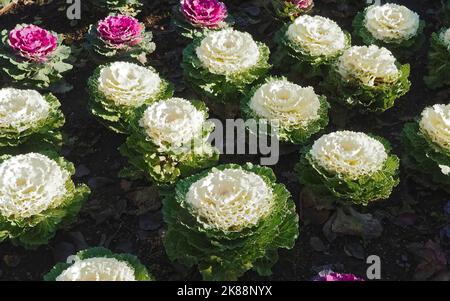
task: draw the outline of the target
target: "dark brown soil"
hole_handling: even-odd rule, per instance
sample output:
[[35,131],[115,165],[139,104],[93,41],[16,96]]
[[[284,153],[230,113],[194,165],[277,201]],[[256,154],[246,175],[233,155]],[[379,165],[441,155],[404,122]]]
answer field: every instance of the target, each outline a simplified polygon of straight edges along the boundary
[[[105,246],[117,252],[125,252],[137,255],[159,280],[191,280],[200,279],[198,272],[173,264],[167,259],[162,243],[164,227],[160,210],[161,202],[154,189],[145,181],[128,182],[117,177],[117,173],[127,162],[116,149],[124,141],[124,137],[110,132],[92,118],[86,108],[86,80],[96,66],[88,63],[74,69],[67,77],[67,81],[75,87],[71,92],[59,95],[67,121],[64,130],[68,138],[63,154],[78,167],[77,181],[88,183],[94,192],[82,210],[78,220],[71,229],[59,232],[49,244],[34,251],[29,251],[6,242],[0,244],[0,280],[39,280],[57,261],[61,261],[78,250],[91,246]],[[433,239],[449,259],[449,239],[442,230],[449,223],[449,216],[445,214],[444,207],[450,199],[448,194],[420,186],[409,180],[407,174],[402,172],[402,182],[389,199],[361,209],[383,218],[384,233],[380,238],[367,241],[352,237],[340,237],[331,243],[323,236],[321,226],[300,224],[301,233],[294,249],[289,251],[281,251],[280,259],[270,280],[309,280],[324,266],[329,266],[338,271],[366,275],[366,256],[374,254],[380,256],[382,264],[382,280],[409,280],[421,277],[423,266],[416,267],[425,261],[432,265],[433,254],[420,258],[411,253],[411,244],[422,244]],[[397,154],[401,153],[399,137],[404,122],[411,120],[426,106],[437,103],[449,103],[450,89],[430,91],[425,88],[422,80],[425,70],[427,45],[423,50],[411,59],[413,85],[409,94],[398,102],[397,106],[378,118],[356,117],[347,123],[346,128],[374,133],[390,140]],[[144,10],[139,16],[154,33],[158,51],[151,55],[151,63],[165,77],[176,84],[176,95],[188,98],[194,95],[184,84],[180,65],[182,50],[186,44],[170,26],[170,0],[148,0]],[[87,26],[104,16],[83,12],[81,21],[72,24],[65,16],[64,1],[49,1],[43,5],[20,5],[0,18],[0,28],[10,29],[17,23],[40,23],[47,28],[66,34],[68,41],[79,46]],[[237,27],[253,34],[255,38],[273,46],[272,38],[279,25],[264,9],[258,6],[264,1],[235,1],[226,1],[237,22]],[[340,1],[326,0],[316,0],[316,13],[333,18],[346,29],[351,31],[351,21],[357,10],[356,6],[345,6]],[[293,168],[298,159],[297,151],[282,157],[274,169],[280,181],[286,184],[297,204],[300,190]],[[407,0],[391,2],[402,2],[419,13],[428,22],[427,33],[431,33],[439,27],[439,21],[436,14],[440,0]],[[238,156],[223,156],[221,161],[240,163],[248,161],[258,163],[258,157]],[[250,271],[243,278],[249,280],[263,279]],[[136,192],[141,192],[144,188],[145,201],[137,200]],[[447,270],[439,274],[440,279],[450,278]],[[305,83],[300,74],[296,82]],[[316,245],[319,238],[325,246]],[[334,130],[337,126],[330,126],[328,130]]]

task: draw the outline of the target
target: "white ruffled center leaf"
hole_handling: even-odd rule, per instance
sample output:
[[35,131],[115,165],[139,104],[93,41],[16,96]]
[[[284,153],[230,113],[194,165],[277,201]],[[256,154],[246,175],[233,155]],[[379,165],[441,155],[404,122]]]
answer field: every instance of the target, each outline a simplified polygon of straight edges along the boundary
[[101,69],[98,81],[98,89],[104,94],[108,100],[112,101],[116,106],[139,107],[147,100],[157,95],[161,88],[161,80],[158,74],[149,69],[132,63],[124,62],[115,62],[110,65]]
[[191,142],[195,138],[201,138],[206,117],[204,112],[200,111],[187,100],[180,98],[170,98],[172,99],[163,100],[153,104],[148,107],[140,121],[140,125],[144,128],[149,138],[159,147],[170,150],[182,146],[187,143]]
[[259,175],[239,169],[229,169],[221,170],[213,169],[210,173],[203,178],[192,184],[186,196],[186,201],[198,215],[198,220],[210,227],[224,231],[239,231],[245,228],[257,225],[257,223],[271,212],[273,199],[273,191]]
[[50,105],[40,93],[34,90],[23,90],[11,88],[0,89],[0,131],[4,128],[12,128],[19,132],[22,132],[35,126],[39,122],[45,120],[49,115],[50,109]]
[[422,113],[420,123],[420,129],[435,143],[446,150],[450,152],[450,104],[445,105],[441,104],[437,104],[433,106],[426,108]]
[[196,50],[197,57],[201,62],[211,73],[223,75],[228,75],[241,73],[256,65],[259,59],[260,55],[259,49],[257,44],[249,33],[240,32],[232,29],[224,29],[220,31],[211,31],[200,43]]
[[420,25],[420,18],[418,14],[404,6],[390,3],[383,5],[372,5],[367,9],[365,17],[365,26],[372,36],[378,40],[389,42],[394,41],[399,43],[416,36]]
[[320,118],[319,114],[320,104],[319,98],[312,87],[303,87],[285,80],[279,80],[275,79],[264,84],[257,90],[251,99],[249,105],[256,115],[267,120],[278,123],[280,127],[284,128],[301,127],[305,127],[310,123]]
[[450,52],[450,28],[444,31],[440,34],[440,38],[444,44],[444,46],[445,44]]
[[77,260],[68,268],[61,273],[56,279],[56,281],[135,281],[134,269],[127,263],[114,258],[98,257],[81,260]]
[[333,56],[346,48],[346,38],[344,33],[337,23],[327,18],[320,16],[314,16],[304,15],[297,18],[288,28],[286,34],[289,40],[298,45],[312,56]]
[[386,83],[393,83],[399,78],[400,74],[398,67],[396,65],[396,59],[389,50],[383,47],[379,47],[375,45],[369,46],[353,46],[345,51],[338,61],[338,71],[345,80],[357,80],[364,85],[369,86],[375,86]]
[[325,135],[315,141],[310,152],[313,159],[326,170],[333,173],[340,174],[356,179],[362,176],[371,175],[381,170],[388,156],[383,144],[377,140],[363,133],[347,131],[338,131],[333,133]]
[[0,214],[5,217],[10,218],[26,218],[37,215],[48,209],[58,207],[62,202],[67,191],[66,187],[66,183],[70,178],[69,172],[63,169],[53,160],[43,155],[35,153],[30,153],[25,155],[18,155],[8,159],[0,164]]

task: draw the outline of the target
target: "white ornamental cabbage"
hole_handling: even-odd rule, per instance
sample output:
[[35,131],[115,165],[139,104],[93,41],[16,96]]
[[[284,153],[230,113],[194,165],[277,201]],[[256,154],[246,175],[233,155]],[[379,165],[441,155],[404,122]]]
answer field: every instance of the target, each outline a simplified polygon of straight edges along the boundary
[[257,225],[259,221],[270,213],[272,206],[273,194],[271,189],[260,176],[254,173],[238,169],[227,169],[223,170],[214,170],[206,176],[191,185],[186,196],[186,202],[191,206],[198,215],[198,219],[207,225],[207,227],[219,229],[223,231],[239,231],[245,228]]
[[450,52],[450,28],[444,31],[440,34],[440,38],[444,44],[444,46],[445,44]]
[[327,18],[320,16],[314,16],[304,15],[297,18],[288,28],[286,35],[289,40],[300,47],[311,56],[332,56],[337,54],[347,47],[347,39],[344,33],[337,23]]
[[201,137],[206,118],[205,113],[199,110],[187,100],[180,98],[173,98],[160,101],[151,105],[146,109],[140,122],[140,126],[143,127],[149,138],[158,146],[164,149],[166,148],[171,149],[176,147],[180,147],[196,138]]
[[19,133],[34,127],[38,123],[47,119],[50,112],[50,105],[40,93],[34,90],[23,90],[11,88],[0,89],[0,131],[4,128],[12,128]]
[[338,61],[338,71],[345,80],[356,80],[367,86],[371,87],[386,83],[392,83],[399,79],[400,73],[396,63],[396,59],[389,50],[383,47],[379,47],[375,45],[369,46],[353,46],[345,51]]
[[0,213],[3,217],[17,219],[23,219],[38,215],[48,209],[58,207],[64,201],[64,197],[67,193],[66,184],[70,177],[69,172],[61,168],[57,163],[46,156],[36,153],[30,153],[25,155],[18,155],[6,160],[0,164]]
[[262,118],[279,123],[279,126],[284,128],[299,127],[297,126],[305,127],[312,122],[320,118],[319,111],[321,104],[318,96],[312,87],[302,87],[296,84],[290,82],[284,79],[274,79],[264,84],[257,89],[250,101],[249,106],[255,114]]
[[347,131],[340,131],[325,135],[315,141],[310,151],[312,158],[321,166],[326,170],[330,172],[340,174],[356,179],[362,176],[371,175],[383,169],[383,167],[388,155],[383,144],[377,140],[363,133]]
[[410,39],[417,35],[420,25],[420,16],[406,7],[398,4],[387,3],[383,5],[371,5],[366,11],[364,23],[366,28],[375,39],[386,42],[392,42],[399,43]]
[[249,33],[242,32],[231,29],[224,29],[219,31],[212,31],[207,34],[195,51],[198,58],[205,68],[209,70],[212,73],[222,75],[231,75],[241,73],[253,67],[258,63],[260,56],[260,52],[257,44]]
[[80,260],[75,258],[75,262],[60,274],[56,279],[56,281],[135,281],[135,271],[126,261],[120,261],[115,258],[96,257]]
[[437,104],[433,106],[425,109],[422,113],[421,119],[419,124],[421,131],[425,133],[432,141],[450,153],[450,104],[445,105],[441,104]]
[[115,62],[102,68],[98,80],[98,89],[105,95],[107,99],[111,101],[117,106],[138,107],[144,104],[146,100],[154,98],[161,90],[162,81],[158,74],[148,68],[143,67],[136,64],[125,62]]

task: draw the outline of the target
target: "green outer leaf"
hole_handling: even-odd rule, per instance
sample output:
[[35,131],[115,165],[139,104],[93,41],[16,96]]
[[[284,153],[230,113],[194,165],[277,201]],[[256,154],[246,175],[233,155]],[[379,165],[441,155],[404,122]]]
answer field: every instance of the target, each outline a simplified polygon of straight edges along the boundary
[[[88,80],[88,90],[90,97],[88,103],[89,110],[98,120],[108,128],[118,133],[122,133],[123,134],[128,133],[128,128],[130,123],[130,119],[133,113],[136,108],[127,106],[116,106],[113,101],[109,100],[98,88],[98,80],[100,76],[100,71],[104,68],[110,65],[110,64],[99,66]],[[144,105],[149,105],[162,99],[166,99],[172,97],[174,92],[172,84],[162,78],[160,90],[155,96],[148,99],[144,102]],[[145,67],[155,72],[157,72],[151,67]]]
[[[129,162],[137,172],[142,171],[148,176],[150,180],[160,184],[174,184],[178,178],[190,175],[199,170],[216,165],[219,158],[219,152],[205,141],[210,134],[214,129],[213,125],[205,127],[199,141],[203,141],[202,145],[211,152],[206,153],[184,152],[180,154],[166,151],[161,149],[149,139],[145,131],[139,124],[140,121],[147,107],[142,107],[137,109],[132,117],[130,117],[130,133],[125,143],[119,149],[122,155],[128,158]],[[207,119],[208,114],[206,104],[196,101],[190,101],[196,108],[204,113]],[[191,141],[187,146],[191,145],[195,141]],[[131,170],[127,170],[128,175]]]
[[182,64],[185,79],[196,92],[208,98],[224,103],[233,102],[237,102],[241,99],[242,95],[250,85],[266,75],[271,66],[268,62],[270,54],[269,48],[264,43],[256,42],[260,52],[260,57],[257,63],[251,68],[241,73],[230,75],[222,75],[210,73],[202,64],[196,54],[195,50],[201,42],[202,38],[197,38],[183,50],[183,60]]
[[365,18],[368,7],[366,9],[358,13],[353,21],[354,35],[358,37],[365,45],[372,45],[374,44],[391,50],[396,57],[405,59],[410,57],[418,52],[423,45],[426,39],[424,32],[425,26],[426,25],[424,21],[420,19],[419,27],[416,35],[407,40],[399,41],[394,40],[386,41],[378,40],[366,29],[365,24]]
[[11,48],[8,43],[8,37],[9,31],[3,30],[0,34],[0,73],[5,77],[4,80],[8,83],[18,87],[40,89],[47,89],[53,84],[62,79],[64,73],[72,69],[73,67],[69,62],[71,58],[71,48],[62,44],[63,40],[62,36],[52,32],[51,33],[58,36],[58,45],[54,53],[50,56],[46,62],[41,63],[28,60],[16,54]]
[[[83,184],[76,186],[70,178],[66,183],[67,193],[64,197],[64,200],[59,207],[47,209],[39,214],[25,219],[21,219],[7,218],[0,215],[0,233],[4,233],[0,237],[0,241],[9,237],[14,244],[20,245],[28,249],[34,249],[41,245],[47,244],[55,234],[57,230],[67,226],[75,220],[83,204],[91,193],[89,187]],[[57,162],[60,167],[68,171],[72,175],[76,172],[73,164],[60,157],[56,153],[50,152],[42,152],[42,154]],[[11,157],[12,156],[4,156],[0,158],[0,163]]]
[[219,23],[217,28],[203,28],[190,23],[186,19],[180,11],[180,5],[175,5],[172,9],[172,17],[171,22],[180,33],[183,36],[191,40],[196,38],[200,38],[207,34],[210,31],[215,31],[220,30],[234,26],[234,19],[229,13],[227,18],[221,23]]
[[128,15],[132,16],[136,16],[141,10],[143,4],[141,0],[88,0],[89,5],[100,12],[109,13],[115,13]]
[[361,84],[359,81],[355,80],[348,81],[343,78],[338,71],[336,65],[331,69],[323,85],[328,92],[332,100],[338,102],[342,103],[350,107],[355,107],[361,111],[378,112],[383,112],[394,106],[395,100],[408,93],[412,83],[409,81],[410,69],[409,63],[404,65],[397,65],[400,73],[398,80],[391,84],[381,84],[372,87]]
[[431,46],[428,55],[428,75],[424,79],[427,86],[431,89],[435,89],[450,85],[450,47],[447,47],[444,43],[440,38],[439,35],[447,29],[442,29],[441,31],[432,34],[430,41]]
[[177,183],[174,194],[167,197],[163,206],[164,219],[169,227],[164,239],[164,243],[168,257],[173,261],[177,261],[188,266],[197,265],[205,280],[235,280],[251,269],[255,270],[261,275],[269,275],[271,268],[278,259],[277,252],[278,248],[292,249],[299,234],[298,227],[298,216],[295,211],[295,206],[290,194],[283,184],[276,184],[276,177],[271,169],[253,165],[248,163],[242,166],[233,164],[223,165],[213,168],[221,170],[230,168],[241,169],[258,174],[273,190],[274,198],[272,211],[268,216],[260,221],[258,225],[238,231],[223,231],[209,227],[196,218],[196,215],[185,199],[186,194],[192,184],[207,175],[211,171],[206,171],[180,181]]
[[[278,140],[286,142],[290,142],[296,144],[302,144],[308,141],[311,136],[318,133],[328,125],[329,120],[328,113],[330,106],[325,96],[319,96],[320,103],[319,114],[319,119],[312,122],[305,128],[300,125],[296,127],[291,127],[287,128],[281,126],[276,129]],[[255,114],[255,113],[249,106],[252,98],[258,89],[264,84],[274,80],[279,80],[286,79],[283,77],[266,77],[265,83],[259,84],[253,87],[250,92],[245,94],[241,104],[241,109],[243,117],[247,120],[252,119],[256,120],[259,124],[261,119],[266,120]],[[270,131],[266,134],[270,135]],[[258,134],[257,132],[252,134]]]
[[315,161],[310,153],[312,146],[305,147],[301,156],[300,163],[296,165],[296,170],[299,176],[299,180],[301,184],[306,186],[319,195],[336,197],[336,201],[346,203],[363,205],[365,206],[374,201],[388,198],[392,192],[393,188],[399,184],[399,158],[395,155],[390,154],[390,147],[387,141],[378,137],[373,137],[384,144],[388,153],[388,157],[381,170],[371,175],[363,176],[357,179],[353,179],[345,175],[329,172],[322,167]]
[[280,67],[288,66],[288,69],[307,78],[311,78],[317,76],[325,76],[329,71],[330,66],[341,56],[345,49],[349,48],[351,45],[351,35],[345,31],[346,42],[346,46],[344,50],[338,52],[332,56],[313,56],[299,45],[289,40],[286,34],[290,24],[286,24],[275,34],[275,41],[278,46],[276,51],[273,57],[274,65]]
[[92,60],[100,64],[110,63],[116,61],[128,61],[136,63],[143,63],[143,57],[154,52],[156,48],[156,44],[153,41],[153,34],[149,31],[143,31],[141,42],[133,46],[127,46],[120,48],[118,48],[102,40],[98,34],[97,29],[97,25],[90,25],[89,29],[86,35],[86,40],[85,47]]
[[57,98],[51,94],[47,94],[43,96],[50,106],[49,114],[47,118],[38,122],[28,129],[24,131],[20,132],[15,128],[11,127],[7,128],[0,128],[0,149],[7,147],[15,147],[19,145],[30,141],[31,140],[35,142],[39,141],[48,143],[50,145],[55,145],[56,147],[60,147],[62,143],[62,137],[59,129],[65,124],[65,118],[60,108],[61,104]]
[[[77,260],[83,260],[91,258],[114,258],[122,262],[125,262],[134,269],[135,279],[138,281],[155,281],[154,277],[149,273],[147,269],[139,260],[136,256],[129,254],[118,254],[114,253],[108,249],[100,247],[95,247],[80,251],[76,254]],[[70,263],[57,263],[44,277],[44,281],[55,281],[58,276],[67,269],[72,266],[74,262]]]
[[418,122],[414,122],[405,124],[402,134],[402,142],[404,150],[403,157],[404,166],[410,171],[410,175],[421,182],[428,184],[434,183],[438,186],[445,189],[450,189],[450,175],[444,175],[439,167],[441,165],[450,166],[450,152],[449,152],[433,142],[426,134],[422,133]]

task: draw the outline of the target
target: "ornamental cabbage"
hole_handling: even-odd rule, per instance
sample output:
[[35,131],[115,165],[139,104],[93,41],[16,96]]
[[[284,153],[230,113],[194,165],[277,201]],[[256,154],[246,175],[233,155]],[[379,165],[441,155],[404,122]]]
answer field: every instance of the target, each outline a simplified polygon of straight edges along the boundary
[[29,248],[34,248],[46,244],[55,234],[56,230],[67,225],[75,219],[80,209],[90,192],[89,188],[84,185],[75,185],[70,177],[76,172],[72,164],[54,154],[27,153],[23,155],[11,156],[2,156],[0,160],[0,242],[8,238],[14,243]]
[[65,119],[63,114],[60,109],[60,104],[57,98],[50,94],[43,95],[34,90],[24,90],[12,88],[4,88],[0,90],[0,148],[7,147],[14,147],[26,142],[35,145],[42,145],[47,142],[51,145],[60,146],[62,142],[62,136],[59,128],[63,126]]
[[132,63],[124,62],[114,62],[110,64],[101,66],[96,69],[88,81],[88,89],[90,94],[89,105],[91,113],[109,128],[119,133],[126,133],[130,122],[129,119],[136,108],[153,103],[159,100],[171,97],[174,93],[171,84],[161,78],[153,68],[140,66]]
[[183,65],[185,80],[192,85],[190,86],[195,90],[205,96],[221,102],[236,101],[241,98],[242,94],[248,86],[262,77],[267,73],[271,66],[268,62],[270,52],[267,46],[259,42],[255,42],[250,34],[230,29],[224,29],[219,31],[210,31],[202,38],[195,39],[183,52]]
[[264,83],[253,88],[243,100],[242,105],[242,110],[243,114],[246,119],[254,119],[258,121],[266,121],[276,128],[276,132],[279,140],[299,144],[306,142],[312,136],[327,126],[329,120],[328,115],[329,105],[324,96],[317,95],[312,87],[302,87],[288,81],[284,78],[269,77]]
[[383,5],[373,5],[368,7],[357,15],[353,23],[355,35],[359,37],[365,45],[370,45],[375,44],[389,49],[395,53],[400,57],[406,57],[416,52],[423,45],[425,38],[423,33],[425,26],[425,22],[420,19],[419,15],[406,7],[398,4],[387,3]]
[[142,264],[136,256],[128,254],[116,254],[107,249],[100,247],[96,247],[80,251],[75,255],[69,256],[66,263],[59,263],[54,266],[51,271],[44,276],[44,281],[154,281],[153,277]]
[[322,67],[330,64],[338,58],[351,44],[351,39],[350,35],[342,30],[337,23],[327,18],[320,16],[312,16],[304,15],[297,18],[293,23],[285,25],[276,35],[275,37],[278,48],[274,58],[276,66],[288,66],[296,72],[311,77],[315,75],[321,75],[325,73]]
[[177,179],[191,174],[196,171],[215,165],[219,156],[218,152],[207,140],[214,127],[213,123],[207,121],[207,108],[202,102],[192,102],[179,98],[170,98],[172,99],[161,100],[148,106],[139,108],[131,120],[130,133],[125,144],[120,147],[121,153],[128,158],[132,167],[122,174],[136,175],[143,172],[153,181],[159,184],[173,184]]
[[271,274],[271,269],[278,259],[278,248],[292,249],[299,234],[298,225],[298,217],[290,194],[284,185],[276,183],[276,177],[271,169],[248,164],[241,166],[232,164],[219,166],[212,169],[179,181],[176,186],[174,193],[168,196],[164,203],[163,212],[168,228],[164,240],[165,249],[170,260],[179,262],[190,267],[196,265],[205,280],[236,280],[249,270],[253,270],[263,277]]
[[46,89],[63,78],[62,74],[73,68],[68,62],[71,54],[71,48],[67,46],[62,45],[62,37],[53,32],[44,29],[34,25],[19,24],[11,31],[4,30],[1,32],[0,51],[0,66],[6,81],[12,83],[17,86],[33,88]]
[[346,50],[333,66],[326,79],[324,86],[337,102],[341,102],[351,107],[355,107],[364,111],[369,111],[382,112],[392,107],[396,99],[404,95],[409,91],[411,84],[409,80],[410,70],[410,64],[400,65],[390,51],[385,48],[373,45],[369,46],[354,46]]
[[151,32],[145,31],[145,25],[141,23],[135,18],[125,15],[111,15],[100,21],[95,25],[91,25],[87,34],[87,44],[88,50],[92,58],[96,61],[105,62],[122,59],[133,59],[145,64],[147,60],[146,55],[152,53],[156,47],[152,40],[153,36]]
[[398,157],[389,153],[390,147],[388,143],[380,138],[374,138],[362,133],[347,131],[339,131],[323,136],[315,141],[313,145],[305,148],[297,167],[300,183],[311,189],[315,193],[320,196],[332,196],[341,202],[366,205],[370,202],[388,198],[394,187],[398,185],[399,181],[398,177],[399,161]]
[[174,23],[181,32],[183,36],[190,38],[199,37],[203,34],[202,30],[219,30],[230,26],[233,24],[233,20],[229,15],[225,4],[217,0],[181,0],[179,5],[174,8]]
[[427,108],[422,113],[420,118],[415,122],[406,124],[403,131],[402,140],[404,148],[404,159],[405,165],[411,172],[411,176],[420,182],[428,184],[436,184],[447,190],[450,184],[450,105],[437,104]]
[[111,13],[128,15],[133,16],[137,15],[140,11],[140,10],[143,5],[142,0],[88,0],[89,4],[95,9],[104,13]]
[[450,70],[450,28],[446,28],[437,33],[433,33],[430,41],[431,45],[428,56],[428,75],[424,79],[428,87],[432,89],[436,89],[441,87],[450,85],[450,76],[449,78]]
[[310,12],[314,6],[313,0],[270,0],[274,8],[276,15],[281,18],[288,18],[292,20],[296,19],[300,15]]

